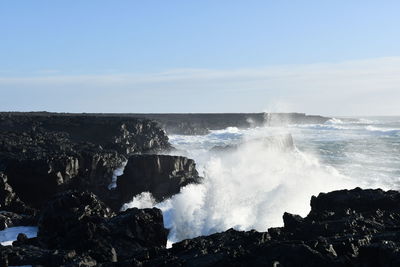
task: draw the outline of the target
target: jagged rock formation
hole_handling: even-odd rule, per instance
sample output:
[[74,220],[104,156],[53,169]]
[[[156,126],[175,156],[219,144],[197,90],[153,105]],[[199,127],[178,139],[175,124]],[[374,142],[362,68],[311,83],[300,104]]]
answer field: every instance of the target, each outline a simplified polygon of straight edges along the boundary
[[[21,201],[34,208],[40,208],[52,196],[58,192],[72,189],[92,191],[101,197],[103,201],[118,209],[124,203],[120,203],[115,191],[108,190],[108,186],[112,181],[113,171],[124,163],[127,157],[133,153],[146,153],[171,149],[168,139],[162,129],[158,127],[156,123],[145,119],[86,116],[64,116],[54,115],[44,116],[28,114],[8,115],[2,114],[0,118],[0,170],[8,177],[7,186],[3,186],[5,192],[11,188]],[[21,212],[14,207],[8,211]]]
[[146,119],[140,119],[133,117],[109,116],[90,116],[83,114],[68,115],[56,114],[47,114],[43,115],[34,113],[11,114],[3,113],[0,116],[0,126],[1,132],[12,132],[22,134],[30,130],[35,132],[40,131],[55,134],[65,134],[70,141],[74,143],[90,143],[105,149],[112,149],[124,154],[162,150],[170,147],[167,137],[161,128],[157,127],[156,122]]
[[107,263],[128,261],[133,258],[135,254],[140,253],[146,248],[160,249],[165,248],[168,231],[164,229],[161,211],[157,209],[129,209],[116,215],[92,193],[86,192],[74,192],[68,191],[54,197],[40,213],[38,237],[29,239],[23,235],[18,235],[18,240],[14,242],[13,247],[0,248],[1,255],[6,259],[10,265],[31,264],[42,264],[46,266],[59,266],[54,263],[73,265],[77,262],[83,261],[88,264],[82,266],[94,266],[98,263]]
[[343,190],[320,195],[312,198],[311,203],[312,210],[306,218],[287,213],[283,214],[284,227],[269,229],[265,234],[253,231],[245,232],[231,230],[206,237],[200,237],[190,240],[185,240],[173,245],[172,249],[163,251],[149,259],[136,261],[145,266],[372,266],[400,266],[400,193],[396,191],[366,190],[357,188],[352,190]]
[[86,192],[81,193],[75,192],[67,192],[55,197],[40,213],[38,239],[40,244],[46,248],[53,249],[75,250],[79,253],[87,253],[93,258],[101,262],[114,262],[118,259],[123,260],[136,251],[144,247],[165,247],[167,235],[168,231],[164,229],[163,222],[163,218],[160,210],[156,209],[138,210],[140,209],[130,209],[115,216],[109,208],[97,198],[94,194]]
[[127,164],[125,167],[124,174],[117,179],[117,189],[123,203],[131,201],[134,196],[143,192],[150,192],[158,202],[164,199],[180,192],[180,188],[190,183],[200,183],[200,178],[196,170],[194,161],[185,157],[178,156],[158,155],[134,155],[129,157]]
[[[158,201],[177,193],[185,184],[202,182],[195,168],[195,161],[182,157],[150,154],[171,147],[165,134],[155,122],[133,118],[129,115],[118,117],[93,115],[86,116],[43,114],[0,114],[0,230],[10,226],[39,225],[38,237],[31,239],[21,233],[12,246],[0,246],[0,266],[18,265],[66,266],[268,266],[400,266],[400,193],[396,191],[368,190],[357,189],[336,191],[311,198],[311,212],[305,218],[287,213],[283,214],[284,227],[270,228],[267,232],[229,230],[225,232],[180,242],[169,249],[165,248],[168,231],[164,229],[161,211],[157,209],[129,209],[123,212],[117,212],[123,203],[131,200],[134,195],[149,191]],[[193,118],[193,124],[188,120],[197,116],[186,116],[178,131],[188,133],[222,127],[235,120],[257,123],[255,119],[240,115],[225,116],[226,121],[215,115],[209,125],[200,122],[211,114],[206,114]],[[117,187],[113,190],[107,189],[111,182],[113,171],[127,160],[125,173],[116,180]],[[290,135],[281,137],[280,148],[294,149],[293,141]],[[249,141],[268,145],[278,141],[268,139]],[[307,117],[304,122],[323,121],[322,117]],[[237,149],[237,146],[214,148],[223,151]],[[292,115],[299,120],[308,116]],[[269,115],[268,121],[274,125],[274,119]]]
[[11,265],[30,264],[41,264],[47,266],[63,265],[72,266],[79,263],[84,266],[311,266],[400,266],[400,191],[365,190],[357,188],[352,190],[344,190],[323,194],[312,198],[311,203],[312,210],[306,218],[287,213],[283,215],[284,227],[271,228],[266,232],[227,230],[229,231],[182,241],[173,245],[171,249],[165,249],[167,231],[163,227],[161,212],[157,209],[131,209],[121,213],[115,214],[93,194],[86,192],[66,192],[55,197],[41,213],[39,223],[40,230],[38,238],[29,239],[20,234],[13,247],[0,247],[1,260]]

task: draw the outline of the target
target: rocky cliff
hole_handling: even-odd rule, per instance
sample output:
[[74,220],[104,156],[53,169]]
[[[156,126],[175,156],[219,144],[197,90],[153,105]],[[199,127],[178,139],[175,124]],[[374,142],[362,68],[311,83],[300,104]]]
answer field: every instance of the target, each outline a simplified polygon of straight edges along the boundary
[[[166,248],[168,231],[164,227],[162,212],[157,209],[129,209],[120,213],[121,206],[139,193],[150,192],[158,202],[177,193],[187,184],[201,182],[193,160],[184,157],[163,155],[162,152],[171,149],[167,136],[158,123],[142,118],[84,115],[74,116],[66,114],[54,116],[45,114],[0,114],[0,230],[14,226],[38,226],[38,236],[31,239],[21,233],[11,246],[0,246],[0,266],[19,265],[50,266],[271,266],[400,266],[400,192],[393,191],[353,189],[322,193],[311,198],[311,212],[305,217],[287,213],[283,214],[284,227],[271,228],[265,232],[228,230],[224,232],[182,241],[173,245],[171,249]],[[279,149],[293,149],[293,139],[289,135],[252,141],[270,148],[272,143],[277,144]],[[217,151],[236,150],[237,146],[213,148]],[[125,164],[124,173],[117,178],[115,171]]]

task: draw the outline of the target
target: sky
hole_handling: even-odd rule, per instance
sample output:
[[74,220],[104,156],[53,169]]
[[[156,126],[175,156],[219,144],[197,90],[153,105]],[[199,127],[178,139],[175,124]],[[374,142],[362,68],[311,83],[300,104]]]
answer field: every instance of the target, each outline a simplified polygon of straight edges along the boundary
[[400,1],[346,0],[324,1],[210,0],[186,1],[182,0],[114,1],[90,0],[81,1],[1,0],[0,5],[0,111],[106,112],[294,112],[334,116],[355,115],[400,115]]

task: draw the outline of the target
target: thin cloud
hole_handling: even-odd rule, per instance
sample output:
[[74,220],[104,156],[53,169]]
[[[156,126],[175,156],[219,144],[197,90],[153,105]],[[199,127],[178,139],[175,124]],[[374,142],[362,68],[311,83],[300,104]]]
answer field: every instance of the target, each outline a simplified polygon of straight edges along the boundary
[[[360,114],[400,114],[400,109],[394,105],[393,99],[400,99],[400,57],[381,58],[333,63],[270,66],[262,68],[222,70],[206,69],[176,69],[163,72],[142,74],[130,73],[95,75],[60,75],[55,73],[26,77],[0,77],[0,89],[4,95],[12,96],[13,92],[36,92],[41,99],[44,107],[47,99],[50,103],[55,95],[48,92],[68,90],[72,95],[84,91],[89,97],[85,102],[75,103],[73,111],[86,111],[101,112],[100,107],[108,104],[111,97],[114,106],[106,106],[109,110],[117,112],[129,112],[148,111],[146,101],[152,101],[153,112],[161,112],[236,111],[261,111],[280,102],[297,110],[315,113],[345,115]],[[211,102],[206,100],[220,96],[230,101],[229,105],[222,100],[211,106]],[[174,103],[165,103],[166,98],[180,100],[180,107]],[[136,106],[131,107],[126,99],[132,99]],[[59,106],[68,111],[67,105],[60,102]],[[20,110],[25,108],[14,103]],[[34,108],[34,102],[29,108]],[[1,109],[7,109],[7,105]]]

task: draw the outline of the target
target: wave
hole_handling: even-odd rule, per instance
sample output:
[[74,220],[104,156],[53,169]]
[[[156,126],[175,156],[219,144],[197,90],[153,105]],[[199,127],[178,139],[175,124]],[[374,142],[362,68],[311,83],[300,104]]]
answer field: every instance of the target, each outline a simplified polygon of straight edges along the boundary
[[[202,235],[207,235],[233,228],[240,230],[249,230],[253,229],[264,231],[271,227],[282,225],[282,216],[285,211],[305,215],[309,212],[309,200],[312,195],[341,188],[345,188],[349,185],[345,177],[341,175],[333,168],[321,165],[315,156],[304,153],[295,148],[290,150],[268,148],[263,140],[253,140],[242,144],[232,152],[213,154],[206,151],[208,158],[204,162],[204,179],[202,184],[196,185],[189,185],[183,188],[180,193],[161,203],[154,205],[163,211],[165,226],[170,229],[169,241],[174,242]],[[150,194],[141,194],[125,207],[148,207],[153,205]]]
[[[345,119],[335,119],[323,124],[293,125],[286,127],[264,127],[245,129],[239,129],[234,127],[216,131],[204,136],[169,136],[173,145],[180,149],[185,149],[185,156],[195,159],[200,173],[204,176],[203,184],[183,187],[180,193],[156,205],[148,192],[136,197],[127,207],[147,207],[156,206],[163,211],[165,227],[170,228],[169,244],[185,239],[227,230],[233,228],[240,230],[251,230],[266,231],[269,227],[282,226],[282,216],[285,211],[306,216],[309,210],[309,200],[311,196],[323,192],[358,186],[381,187],[387,183],[380,179],[367,179],[362,171],[351,165],[364,160],[356,160],[354,154],[346,155],[341,153],[356,150],[364,157],[370,157],[369,153],[364,153],[364,143],[353,142],[360,139],[371,140],[382,148],[386,146],[386,141],[374,135],[400,135],[400,128],[380,128],[381,123],[365,124],[371,122],[360,119],[349,121]],[[265,147],[265,137],[286,134],[291,131],[297,141],[302,142],[300,147],[305,151],[301,151],[294,145],[293,149],[284,149],[278,141],[276,146]],[[209,151],[214,146],[235,147],[219,153]],[[317,155],[311,152],[320,153],[321,146],[330,153],[321,153],[322,165]],[[374,167],[370,176],[382,177],[375,175],[383,172]],[[336,141],[343,146],[337,152]],[[332,166],[336,166],[342,173],[347,173],[350,177],[344,175]]]
[[364,128],[368,131],[380,134],[389,135],[399,135],[400,133],[400,129],[396,128],[383,128],[372,126],[369,125]]

